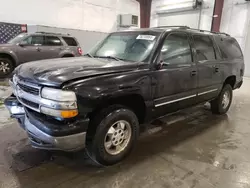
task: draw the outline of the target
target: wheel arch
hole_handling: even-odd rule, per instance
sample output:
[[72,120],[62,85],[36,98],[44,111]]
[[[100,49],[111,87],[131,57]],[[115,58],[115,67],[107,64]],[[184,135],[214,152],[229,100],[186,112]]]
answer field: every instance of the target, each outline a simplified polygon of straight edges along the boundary
[[18,66],[17,65],[17,61],[16,58],[11,55],[7,53],[0,53],[0,58],[6,58],[10,59],[13,63],[14,67]]
[[234,75],[230,75],[232,76],[228,76],[225,80],[223,84],[224,87],[226,84],[228,84],[234,89],[235,88],[236,80],[236,76]]
[[71,57],[75,57],[74,54],[68,53],[66,53],[62,55],[61,58]]
[[143,97],[141,96],[143,95],[138,94],[134,93],[136,94],[128,94],[120,96],[117,96],[110,98],[102,100],[102,102],[96,106],[92,112],[89,115],[90,118],[93,117],[93,116],[104,108],[105,108],[111,105],[121,105],[133,111],[136,115],[140,123],[143,123],[145,118],[146,112],[146,105]]

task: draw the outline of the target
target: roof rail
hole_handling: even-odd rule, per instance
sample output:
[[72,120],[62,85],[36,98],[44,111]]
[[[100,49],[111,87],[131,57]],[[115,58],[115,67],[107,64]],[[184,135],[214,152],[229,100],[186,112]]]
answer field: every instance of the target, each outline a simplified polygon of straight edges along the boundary
[[162,26],[152,27],[155,28],[177,28],[175,27],[179,28],[188,29],[191,27],[186,26],[174,25],[172,26]]
[[201,32],[206,32],[216,34],[222,34],[227,36],[231,36],[229,34],[222,32],[216,32],[207,30],[197,29],[193,28],[189,28],[187,29],[194,30]]
[[60,35],[68,35],[69,36],[71,34],[64,34],[60,33],[46,32],[40,31],[35,33],[47,34]]
[[193,30],[201,32],[206,32],[216,34],[222,34],[227,36],[231,36],[229,34],[222,32],[217,32],[206,30],[199,29],[191,28],[187,26],[183,26],[175,25],[176,26],[172,25],[174,26],[164,26],[152,27],[155,28],[173,28],[188,29]]

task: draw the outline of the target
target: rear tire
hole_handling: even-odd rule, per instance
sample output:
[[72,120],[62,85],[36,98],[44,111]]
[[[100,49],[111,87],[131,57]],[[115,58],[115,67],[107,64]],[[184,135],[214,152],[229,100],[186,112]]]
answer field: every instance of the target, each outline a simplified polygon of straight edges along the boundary
[[11,74],[15,67],[14,64],[10,59],[6,58],[0,58],[0,78],[6,78],[11,75]]
[[211,102],[211,111],[215,114],[224,114],[229,110],[232,100],[233,94],[231,85],[227,84],[226,84],[221,91],[218,97],[212,101]]
[[89,155],[90,159],[94,160],[96,163],[107,166],[115,164],[121,161],[128,156],[132,149],[135,144],[139,134],[139,123],[137,117],[134,112],[127,108],[123,106],[119,105],[113,105],[99,112],[96,116],[92,118],[93,122],[89,125],[92,127],[97,127],[95,131],[88,133],[87,144],[87,151]]

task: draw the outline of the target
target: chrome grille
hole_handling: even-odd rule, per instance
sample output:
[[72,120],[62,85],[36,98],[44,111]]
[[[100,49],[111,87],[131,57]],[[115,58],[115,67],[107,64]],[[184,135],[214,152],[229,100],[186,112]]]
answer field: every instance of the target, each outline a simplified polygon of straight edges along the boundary
[[26,107],[27,107],[38,112],[40,111],[40,100],[41,102],[40,91],[41,87],[35,84],[23,81],[24,80],[21,80],[15,76],[13,78],[13,82],[10,81],[11,84],[10,84],[13,88],[13,92],[16,96],[20,103]]
[[21,89],[26,92],[34,95],[39,95],[39,89],[31,86],[22,84],[23,83],[18,83],[18,85],[20,88]]

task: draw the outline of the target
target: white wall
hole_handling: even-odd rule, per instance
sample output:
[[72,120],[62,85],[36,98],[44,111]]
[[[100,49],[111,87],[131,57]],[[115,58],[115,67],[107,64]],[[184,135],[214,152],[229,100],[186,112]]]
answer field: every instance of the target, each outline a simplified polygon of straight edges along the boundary
[[244,0],[224,0],[224,4],[221,23],[220,32],[225,32],[236,38],[240,45],[242,49],[245,56],[245,64],[246,66],[245,75],[250,76],[250,53],[249,55],[250,49],[250,5],[249,1],[248,3]]
[[1,0],[1,7],[0,16],[0,22],[9,22],[26,24],[33,25],[43,25],[55,27],[77,29],[95,31],[108,32],[113,31],[117,29],[117,15],[122,14],[133,14],[139,16],[140,12],[139,3],[135,0],[6,0]]
[[220,30],[221,32],[225,32],[231,35],[237,39],[243,50],[245,47],[245,40],[247,32],[247,28],[249,20],[248,16],[249,12],[249,3],[247,3],[243,0],[224,0],[224,5],[222,15]]
[[211,29],[212,17],[213,16],[214,4],[215,0],[204,0],[201,10],[192,10],[180,12],[164,14],[157,14],[157,7],[163,6],[165,4],[171,2],[173,2],[173,0],[153,0],[152,2],[151,17],[151,26],[161,26],[166,25],[164,26],[171,25],[185,25],[194,28],[198,28],[202,29],[209,30]]

